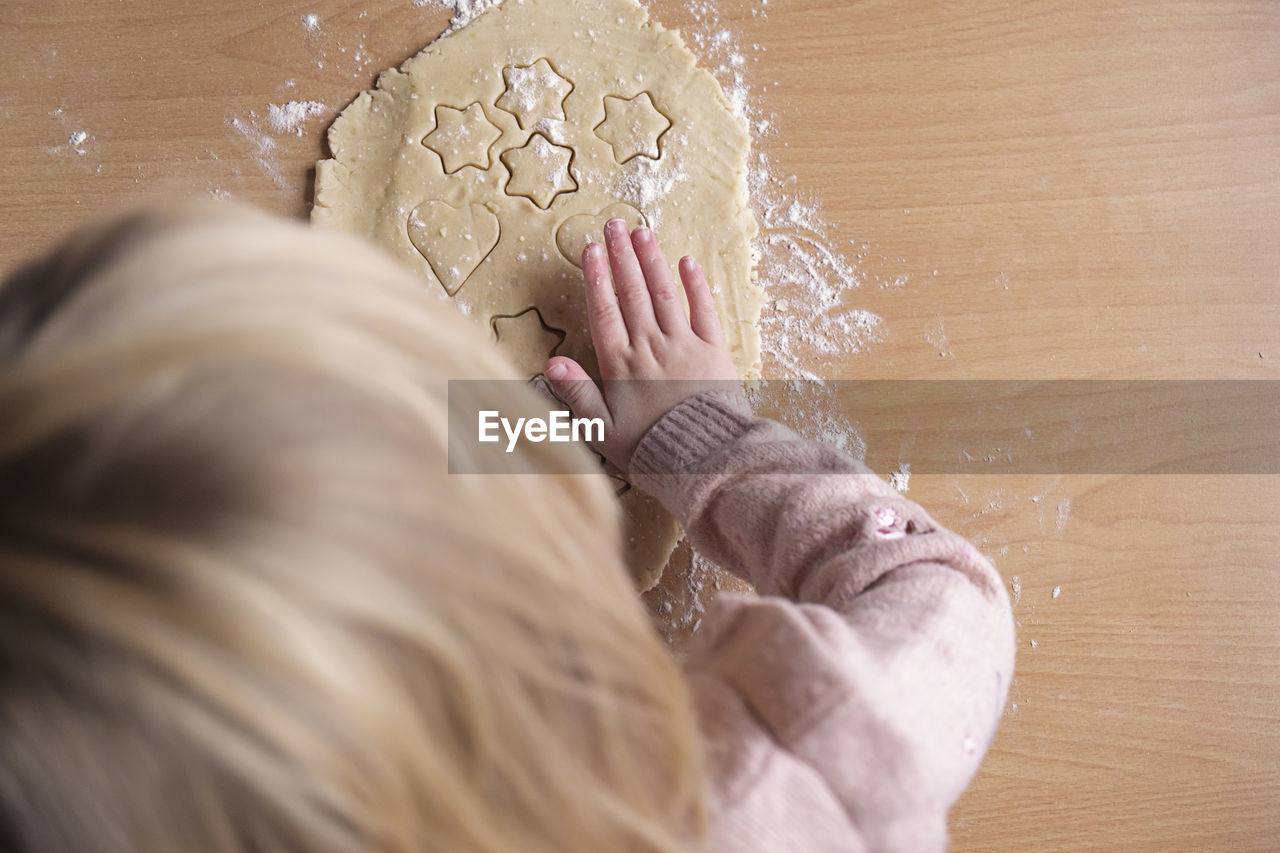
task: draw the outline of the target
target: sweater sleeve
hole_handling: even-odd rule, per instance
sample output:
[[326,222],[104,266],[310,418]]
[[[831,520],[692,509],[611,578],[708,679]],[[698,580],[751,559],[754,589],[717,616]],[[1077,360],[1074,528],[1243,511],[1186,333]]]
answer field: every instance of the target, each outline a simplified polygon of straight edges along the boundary
[[967,540],[945,529],[856,460],[834,448],[801,439],[776,422],[754,417],[741,396],[714,393],[688,399],[661,418],[638,445],[631,464],[632,482],[657,496],[683,522],[695,549],[753,584],[762,597],[727,596],[712,608],[689,654],[690,670],[730,688],[775,747],[818,773],[872,850],[916,847],[924,827],[945,827],[945,815],[974,774],[995,732],[1014,666],[1014,628],[1009,600],[998,572]]

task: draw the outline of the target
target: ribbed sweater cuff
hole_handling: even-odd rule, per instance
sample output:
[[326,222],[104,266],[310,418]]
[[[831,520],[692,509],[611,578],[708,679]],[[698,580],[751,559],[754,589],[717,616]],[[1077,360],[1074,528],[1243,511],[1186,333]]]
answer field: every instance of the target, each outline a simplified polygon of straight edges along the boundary
[[717,390],[703,393],[687,399],[670,410],[652,426],[639,443],[631,459],[629,474],[632,484],[659,499],[668,509],[679,517],[681,513],[678,496],[685,479],[697,470],[701,462],[742,437],[757,421],[741,390],[729,391]]

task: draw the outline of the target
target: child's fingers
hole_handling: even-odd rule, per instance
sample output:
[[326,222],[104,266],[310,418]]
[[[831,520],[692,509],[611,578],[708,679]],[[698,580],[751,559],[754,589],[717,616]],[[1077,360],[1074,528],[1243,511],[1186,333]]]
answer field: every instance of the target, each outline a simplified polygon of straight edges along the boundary
[[589,243],[583,254],[583,269],[588,318],[591,335],[596,351],[602,355],[616,351],[628,344],[627,329],[622,316],[610,277],[603,247],[596,243]]
[[612,420],[600,390],[578,363],[570,358],[558,356],[548,360],[544,366],[543,373],[555,393],[570,406],[575,416],[587,418],[602,418],[607,426],[611,424]]
[[721,341],[723,335],[715,305],[703,272],[699,264],[691,257],[687,256],[681,259],[679,266],[680,275],[690,307],[690,322],[692,329],[697,336],[710,343]]
[[632,343],[638,338],[652,332],[656,327],[651,298],[644,280],[644,276],[634,250],[627,225],[622,219],[612,219],[605,226],[605,237],[618,303]]
[[671,275],[658,243],[650,229],[641,227],[632,232],[632,243],[647,285],[653,311],[659,328],[665,333],[670,334],[688,325]]

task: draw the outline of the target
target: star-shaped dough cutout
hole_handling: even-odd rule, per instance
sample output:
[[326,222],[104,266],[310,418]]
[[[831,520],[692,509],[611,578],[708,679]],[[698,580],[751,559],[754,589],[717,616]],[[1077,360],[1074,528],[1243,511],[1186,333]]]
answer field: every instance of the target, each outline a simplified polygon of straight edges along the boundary
[[541,209],[547,209],[555,198],[562,193],[576,191],[578,186],[569,169],[573,156],[572,149],[552,143],[540,133],[534,133],[524,147],[503,152],[500,158],[511,174],[504,189],[508,195],[526,197]]
[[547,325],[536,307],[531,307],[513,316],[495,316],[490,320],[496,341],[508,358],[512,360],[525,378],[533,378],[539,375],[546,360],[554,355],[566,336],[565,332]]
[[487,170],[491,165],[489,151],[492,145],[501,135],[501,131],[488,120],[480,103],[474,102],[462,110],[450,106],[438,105],[435,111],[436,127],[422,139],[422,144],[440,156],[446,174],[452,174],[467,166]]
[[507,66],[503,72],[507,88],[496,102],[496,106],[515,115],[521,128],[526,130],[536,126],[542,118],[565,120],[566,116],[563,107],[563,101],[573,89],[572,83],[557,73],[544,57],[527,66]]
[[604,98],[606,118],[594,128],[594,133],[612,147],[615,160],[621,164],[641,155],[657,160],[661,156],[660,139],[673,123],[656,108],[649,92],[643,92],[630,99],[610,95]]

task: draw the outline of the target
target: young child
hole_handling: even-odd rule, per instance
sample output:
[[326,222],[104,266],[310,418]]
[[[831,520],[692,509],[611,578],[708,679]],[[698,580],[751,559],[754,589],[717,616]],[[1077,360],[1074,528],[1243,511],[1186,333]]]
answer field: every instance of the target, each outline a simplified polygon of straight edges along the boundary
[[[578,414],[607,419],[604,453],[680,517],[696,549],[755,584],[760,597],[723,596],[711,608],[681,670],[648,623],[621,562],[617,511],[603,478],[559,474],[586,451],[566,444],[526,444],[520,464],[543,475],[449,476],[447,378],[517,378],[491,347],[409,275],[360,241],[241,211],[198,207],[141,213],[80,235],[0,288],[0,849],[15,851],[237,851],[793,851],[938,850],[946,845],[946,814],[977,768],[1002,711],[1013,662],[1013,622],[1001,579],[986,560],[851,458],[751,415],[740,394],[723,390],[734,374],[702,273],[689,258],[679,264],[688,317],[652,233],[613,221],[583,263],[602,388],[568,359],[552,359],[545,373]],[[490,407],[536,406],[525,391]]]

